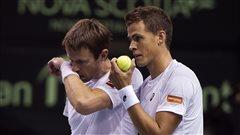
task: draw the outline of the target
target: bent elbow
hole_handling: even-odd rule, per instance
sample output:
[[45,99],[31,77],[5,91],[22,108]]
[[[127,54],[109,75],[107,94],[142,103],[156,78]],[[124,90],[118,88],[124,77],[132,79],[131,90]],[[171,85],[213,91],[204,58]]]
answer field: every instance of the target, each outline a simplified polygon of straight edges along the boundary
[[90,106],[87,101],[84,101],[78,100],[74,106],[74,109],[79,113],[83,115],[87,115],[92,113],[91,108],[90,110]]

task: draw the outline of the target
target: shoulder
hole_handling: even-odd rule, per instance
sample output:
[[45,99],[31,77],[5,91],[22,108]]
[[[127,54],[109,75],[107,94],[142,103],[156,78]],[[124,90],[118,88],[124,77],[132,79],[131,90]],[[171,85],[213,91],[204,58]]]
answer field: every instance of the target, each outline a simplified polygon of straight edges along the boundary
[[169,78],[168,78],[170,82],[172,80],[180,82],[191,82],[197,84],[199,83],[199,81],[196,75],[193,70],[188,67],[185,65],[179,62],[178,63],[175,59],[173,66],[174,67],[170,69],[169,74]]
[[142,85],[143,81],[143,77],[140,71],[138,70],[140,69],[135,68],[132,75],[132,84],[135,91],[136,92],[137,92],[139,87]]
[[194,75],[195,77],[195,74],[190,68],[183,64],[179,62],[175,61],[174,64],[174,68],[171,69],[174,71],[172,71],[174,75],[179,76],[187,76]]
[[170,72],[168,78],[167,77],[166,88],[169,90],[178,90],[183,92],[189,91],[191,93],[195,90],[193,89],[200,87],[200,83],[199,83],[198,79],[193,71],[189,68],[181,63],[177,62],[176,61],[174,68],[170,69],[173,70],[168,72]]
[[136,81],[140,83],[144,82],[143,81],[143,77],[140,71],[138,70],[140,69],[135,68],[132,75],[132,80],[133,82]]
[[135,68],[133,72],[133,76],[138,76],[142,77],[142,74],[138,68]]

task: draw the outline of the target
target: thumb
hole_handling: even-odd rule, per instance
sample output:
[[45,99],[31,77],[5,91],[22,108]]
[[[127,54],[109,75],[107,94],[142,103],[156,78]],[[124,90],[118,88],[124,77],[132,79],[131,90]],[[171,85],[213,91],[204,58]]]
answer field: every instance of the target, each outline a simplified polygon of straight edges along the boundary
[[132,73],[135,68],[136,68],[135,59],[133,58],[131,62],[132,62],[131,65],[130,69]]
[[118,58],[113,57],[115,58],[112,58],[111,63],[111,72],[115,72],[118,71],[119,73],[120,70],[117,65],[116,63],[117,59]]

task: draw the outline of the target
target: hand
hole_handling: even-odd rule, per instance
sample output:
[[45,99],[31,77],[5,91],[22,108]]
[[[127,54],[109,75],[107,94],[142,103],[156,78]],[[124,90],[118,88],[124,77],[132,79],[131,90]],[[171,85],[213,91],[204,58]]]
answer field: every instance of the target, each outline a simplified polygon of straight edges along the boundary
[[61,75],[60,68],[62,64],[65,60],[63,58],[59,57],[55,57],[51,59],[48,63],[48,69],[49,73],[54,75],[59,76]]
[[116,62],[117,58],[113,58],[111,61],[111,70],[109,78],[110,80],[117,89],[119,90],[126,86],[131,84],[131,80],[134,68],[136,67],[135,63],[135,59],[132,59],[132,63],[130,69],[126,72],[121,71],[117,65]]

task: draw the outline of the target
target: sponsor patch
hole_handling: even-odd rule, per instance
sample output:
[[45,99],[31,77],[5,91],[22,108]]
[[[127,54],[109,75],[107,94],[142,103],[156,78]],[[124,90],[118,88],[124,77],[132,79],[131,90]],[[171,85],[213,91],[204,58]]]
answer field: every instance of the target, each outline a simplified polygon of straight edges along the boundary
[[110,81],[109,80],[106,84],[113,88],[114,88],[114,86],[112,82]]
[[183,98],[181,97],[170,95],[168,95],[167,98],[167,102],[181,104],[183,102]]

